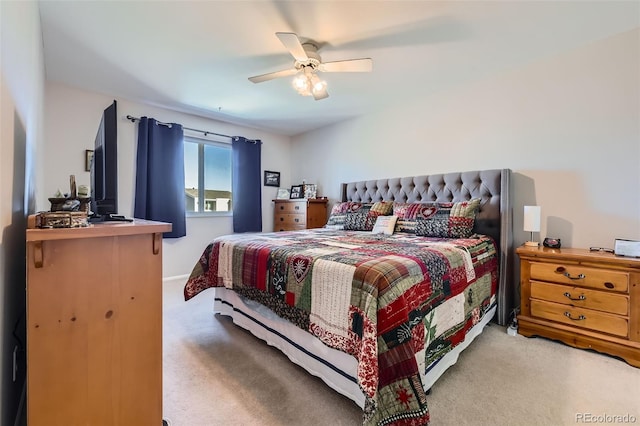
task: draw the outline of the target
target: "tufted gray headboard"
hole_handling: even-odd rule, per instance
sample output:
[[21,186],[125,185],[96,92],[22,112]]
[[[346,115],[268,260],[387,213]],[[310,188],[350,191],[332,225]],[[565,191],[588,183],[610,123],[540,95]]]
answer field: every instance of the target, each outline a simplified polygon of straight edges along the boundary
[[475,232],[493,237],[498,246],[500,262],[499,271],[497,322],[501,325],[506,325],[515,306],[515,281],[513,277],[513,258],[512,211],[510,189],[511,169],[496,169],[490,170],[459,172],[409,177],[371,180],[343,184],[342,201],[374,202],[379,201],[418,202],[454,202],[481,198],[480,208],[476,218],[474,229]]

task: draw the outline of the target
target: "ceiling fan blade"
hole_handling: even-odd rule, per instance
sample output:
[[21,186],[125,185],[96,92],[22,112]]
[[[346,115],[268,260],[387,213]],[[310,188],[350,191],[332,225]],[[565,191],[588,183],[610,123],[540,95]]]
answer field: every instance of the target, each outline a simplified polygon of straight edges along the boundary
[[338,61],[321,63],[318,68],[319,71],[326,72],[372,72],[372,58],[363,58],[361,59],[357,59]]
[[274,72],[260,75],[251,77],[249,77],[249,80],[254,83],[258,83],[278,78],[290,76],[295,74],[299,71],[294,68],[290,69]]
[[297,61],[303,62],[308,60],[308,57],[298,37],[295,33],[277,32],[276,35],[291,54]]

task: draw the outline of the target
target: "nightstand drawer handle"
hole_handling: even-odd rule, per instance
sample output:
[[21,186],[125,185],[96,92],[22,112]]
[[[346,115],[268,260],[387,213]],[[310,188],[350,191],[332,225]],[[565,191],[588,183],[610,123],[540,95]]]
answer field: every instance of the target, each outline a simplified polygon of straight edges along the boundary
[[571,300],[577,301],[578,300],[586,300],[586,296],[583,294],[582,294],[578,297],[577,298],[573,298],[571,294],[569,292],[565,292],[564,295],[566,297],[570,299]]
[[574,277],[568,272],[566,270],[564,267],[560,266],[561,267],[556,268],[556,272],[559,273],[563,274],[566,277],[573,280],[583,279],[587,277],[583,274],[580,274]]
[[299,222],[299,219],[297,218],[293,220],[297,223]]
[[570,312],[565,312],[564,315],[570,319],[575,321],[582,320],[586,320],[586,318],[584,315],[580,315],[576,318],[574,318],[572,317]]

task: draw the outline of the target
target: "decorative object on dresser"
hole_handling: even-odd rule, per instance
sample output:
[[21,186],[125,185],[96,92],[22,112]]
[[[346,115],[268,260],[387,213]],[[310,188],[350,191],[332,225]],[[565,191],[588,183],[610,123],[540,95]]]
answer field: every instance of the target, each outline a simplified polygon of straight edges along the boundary
[[288,189],[284,188],[278,188],[278,191],[276,197],[278,199],[289,199],[290,197],[290,193]]
[[304,185],[295,185],[291,187],[290,194],[290,199],[303,199],[304,197],[304,190],[303,192]]
[[119,222],[67,229],[34,229],[35,216],[30,216],[26,233],[27,251],[26,313],[27,345],[27,424],[32,425],[110,424],[119,425],[162,424],[162,234],[171,230],[172,224],[139,220],[133,223]]
[[640,241],[631,240],[625,239],[615,239],[614,248],[614,253],[619,256],[623,256],[639,258],[640,256]]
[[552,248],[561,248],[561,240],[558,238],[554,238],[546,237],[543,242],[543,246],[545,247]]
[[285,231],[318,228],[323,227],[327,221],[327,199],[315,199],[285,200],[277,199],[273,200],[275,204],[274,219],[274,231]]
[[533,232],[540,232],[540,226],[541,206],[524,206],[524,231],[530,232],[530,240],[525,243],[526,246],[536,247],[540,244],[533,239]]
[[317,185],[315,184],[304,184],[303,186],[304,198],[307,199],[315,199],[317,196]]
[[573,248],[552,249],[521,246],[516,251],[520,258],[521,270],[521,313],[518,317],[519,333],[528,337],[539,336],[561,341],[576,348],[591,349],[621,358],[631,365],[640,368],[640,259],[622,258],[611,253]]

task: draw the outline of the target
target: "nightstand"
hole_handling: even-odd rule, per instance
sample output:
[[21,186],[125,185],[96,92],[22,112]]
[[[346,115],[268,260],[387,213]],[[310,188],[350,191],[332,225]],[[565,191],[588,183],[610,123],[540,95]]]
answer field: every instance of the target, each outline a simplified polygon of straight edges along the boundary
[[284,231],[317,228],[323,227],[327,221],[327,199],[299,199],[294,200],[273,200],[275,204],[274,209],[274,231]]
[[518,319],[518,332],[525,337],[540,336],[561,341],[573,347],[591,349],[619,357],[635,367],[640,367],[640,259],[620,257],[610,253],[592,252],[587,249],[564,248],[555,249],[523,246],[515,249],[520,258],[521,310]]

